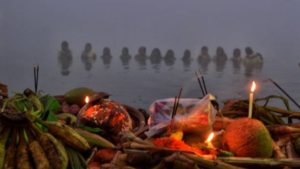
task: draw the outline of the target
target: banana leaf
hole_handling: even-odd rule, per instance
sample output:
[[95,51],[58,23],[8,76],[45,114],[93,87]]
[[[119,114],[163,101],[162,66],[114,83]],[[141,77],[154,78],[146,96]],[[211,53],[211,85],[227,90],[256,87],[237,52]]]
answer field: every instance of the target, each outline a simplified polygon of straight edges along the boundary
[[56,111],[60,109],[61,107],[59,103],[53,96],[49,95],[45,95],[40,98],[40,102],[42,103],[44,107],[44,111],[42,115],[42,119],[46,119],[46,121],[58,121],[58,118],[54,115]]

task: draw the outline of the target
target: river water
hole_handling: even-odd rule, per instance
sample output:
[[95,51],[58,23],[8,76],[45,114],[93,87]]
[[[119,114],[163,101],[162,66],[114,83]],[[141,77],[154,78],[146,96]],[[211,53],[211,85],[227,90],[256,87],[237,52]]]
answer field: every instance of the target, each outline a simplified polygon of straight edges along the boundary
[[[231,98],[237,98],[240,92],[243,99],[248,98],[251,82],[256,81],[258,87],[254,94],[255,98],[265,97],[269,95],[283,95],[270,81],[264,81],[271,77],[296,100],[300,102],[299,56],[300,50],[300,24],[297,20],[300,5],[299,1],[242,1],[234,0],[223,2],[208,2],[190,1],[184,2],[162,1],[78,1],[57,1],[40,2],[32,1],[0,1],[0,82],[8,85],[10,91],[22,92],[27,87],[34,89],[33,64],[40,64],[39,83],[39,89],[43,90],[45,94],[59,95],[75,87],[89,87],[95,90],[110,93],[113,100],[139,108],[148,109],[152,102],[158,99],[173,97],[177,95],[182,86],[184,91],[182,97],[191,98],[202,96],[195,74],[200,68],[203,72],[208,92],[216,96],[219,102]],[[252,70],[249,74],[243,65],[237,66],[230,61],[220,65],[213,62],[203,66],[197,62],[197,58],[203,45],[209,46],[210,55],[213,56],[217,47],[222,46],[230,58],[234,48],[239,48],[244,52],[245,46],[251,46],[256,52],[260,52],[264,58],[263,68]],[[128,47],[131,55],[136,55],[140,46],[146,46],[148,56],[154,47],[158,47],[164,56],[168,49],[174,49],[176,59],[174,64],[167,64],[163,61],[158,65],[152,65],[149,60],[142,64],[132,59],[127,64],[122,63],[120,56],[123,47]],[[57,53],[63,40],[67,40],[73,53],[73,60],[68,69],[68,75],[62,73],[60,64],[57,58]],[[91,65],[85,65],[80,58],[86,42],[93,44],[93,49],[97,54],[97,60]],[[109,63],[104,63],[100,57],[104,47],[110,47],[113,59]],[[193,61],[189,64],[185,64],[181,59],[185,49],[191,50]],[[275,101],[270,103],[274,106],[283,107],[282,102]],[[290,104],[293,110],[300,111],[292,102]]]

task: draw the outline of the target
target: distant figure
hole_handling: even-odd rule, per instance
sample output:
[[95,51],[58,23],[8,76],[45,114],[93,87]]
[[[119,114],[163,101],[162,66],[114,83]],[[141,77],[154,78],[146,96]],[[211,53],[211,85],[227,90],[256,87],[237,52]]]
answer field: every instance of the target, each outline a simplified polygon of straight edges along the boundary
[[96,54],[92,49],[92,45],[89,43],[88,42],[85,46],[85,48],[83,52],[82,53],[81,57],[84,58],[86,57],[91,58],[96,58]]
[[69,75],[70,73],[69,68],[71,67],[73,58],[72,57],[72,53],[70,49],[69,48],[68,42],[64,41],[63,41],[61,45],[61,49],[58,53],[58,62],[61,72],[62,75],[65,76]]
[[128,69],[129,68],[128,65],[129,65],[129,61],[130,61],[132,57],[129,53],[129,49],[126,47],[125,46],[122,50],[122,54],[121,54],[120,58],[122,62],[123,66],[126,66],[123,68]]
[[204,60],[210,60],[211,58],[208,52],[208,47],[204,46],[201,48],[201,53],[198,58],[198,62],[200,62]]
[[233,53],[233,57],[229,60],[234,61],[241,62],[242,60],[241,54],[241,50],[237,48],[235,49],[234,49]]
[[161,62],[162,58],[163,58],[159,49],[158,48],[154,48],[156,49],[153,49],[149,58],[150,58],[151,65],[152,64],[159,64]]
[[134,58],[139,64],[140,68],[140,70],[142,70],[146,69],[146,61],[148,57],[146,54],[146,47],[143,46],[139,48],[138,53]]
[[213,60],[218,61],[226,61],[227,60],[227,56],[226,53],[225,53],[223,48],[222,47],[218,47],[216,51],[216,55],[214,56]]
[[198,58],[199,59],[197,59],[200,66],[204,73],[208,71],[208,66],[211,61],[211,56],[210,56],[208,51],[209,51],[207,46],[203,46],[201,49],[201,53]]
[[168,50],[164,58],[164,60],[167,66],[173,65],[176,59],[174,55],[174,54],[173,50]]
[[61,56],[72,57],[72,51],[69,49],[69,45],[67,41],[63,41],[61,45],[61,49],[58,53],[58,56]]
[[146,47],[143,46],[139,48],[138,53],[135,57],[136,60],[145,60],[149,57],[146,55]]
[[106,46],[103,50],[103,55],[101,57],[103,61],[104,65],[109,65],[112,58],[110,51],[111,50],[107,47]]
[[233,56],[230,60],[232,61],[234,70],[233,72],[234,74],[238,74],[240,71],[242,60],[241,54],[241,50],[237,48],[235,50],[234,48],[233,55]]
[[259,64],[263,63],[262,57],[259,53],[259,55],[254,55],[253,52],[252,48],[248,47],[245,48],[246,55],[244,59],[244,64]]
[[254,53],[252,49],[253,48],[247,47],[245,49],[246,55],[243,61],[245,68],[245,76],[248,77],[252,76],[253,69],[254,70],[261,70],[263,65],[263,61],[261,55],[256,55],[252,54]]
[[[184,54],[182,58],[182,62],[183,61],[185,67],[189,67],[191,63],[191,61],[194,59],[191,58],[191,54],[190,50],[186,50],[185,49]],[[189,69],[186,69],[187,72]]]
[[92,49],[92,45],[89,43],[88,42],[85,46],[85,48],[83,52],[82,51],[81,60],[83,64],[84,62],[85,69],[86,71],[90,71],[92,68],[93,63],[96,61],[96,54]]

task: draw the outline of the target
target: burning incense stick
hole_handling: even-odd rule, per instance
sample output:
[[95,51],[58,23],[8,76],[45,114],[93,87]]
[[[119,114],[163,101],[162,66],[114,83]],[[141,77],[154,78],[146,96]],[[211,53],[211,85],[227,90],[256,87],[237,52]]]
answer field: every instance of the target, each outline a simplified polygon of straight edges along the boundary
[[171,118],[171,122],[168,133],[170,137],[170,135],[171,135],[174,122],[174,117],[176,113],[175,114],[177,102],[177,97],[175,97],[173,108]]
[[174,122],[178,107],[182,92],[182,88],[181,87],[180,92],[178,97],[177,100],[175,96],[175,101],[173,110],[172,114],[172,118],[169,130],[169,132],[170,136],[173,128]]
[[205,91],[206,96],[208,93],[206,87],[204,78],[201,70],[199,70],[203,83],[203,84]]
[[274,81],[272,80],[274,79],[269,78],[270,81],[278,88],[293,102],[299,109],[300,107],[300,105],[287,93]]
[[195,73],[197,77],[198,82],[202,92],[204,98],[205,95],[201,84],[201,83],[198,75],[196,71]]
[[33,65],[34,71],[34,82],[35,92],[35,94],[37,90],[36,79],[36,68],[35,64]]
[[37,64],[37,71],[36,84],[36,94],[38,89],[38,85],[39,71],[39,64]]

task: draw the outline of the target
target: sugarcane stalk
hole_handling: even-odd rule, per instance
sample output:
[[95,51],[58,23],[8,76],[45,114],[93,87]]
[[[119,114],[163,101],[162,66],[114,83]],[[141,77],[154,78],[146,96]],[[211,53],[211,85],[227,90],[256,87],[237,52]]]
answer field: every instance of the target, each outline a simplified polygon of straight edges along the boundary
[[273,148],[274,154],[275,152],[275,157],[278,158],[287,158],[285,156],[281,151],[280,147],[277,145],[276,144],[272,139]]
[[294,147],[291,141],[289,142],[288,142],[286,146],[286,150],[288,158],[299,158],[299,156],[296,152]]
[[286,166],[294,168],[299,168],[300,166],[300,158],[289,159],[283,158],[285,159],[267,158],[259,158],[241,157],[218,157],[218,160],[230,164],[244,167],[249,168],[282,168]]
[[297,116],[298,115],[299,117],[300,112],[297,112],[286,110],[279,108],[275,107],[265,106],[264,108],[271,111],[282,114],[282,115],[287,116]]
[[191,154],[183,153],[182,154],[184,155],[188,158],[196,162],[199,166],[211,169],[242,169],[242,167],[240,167],[225,163],[219,160],[211,160],[205,159],[201,157],[192,155]]
[[291,135],[288,135],[281,137],[276,141],[276,145],[280,147],[286,146],[288,142],[292,139],[292,136]]
[[267,124],[266,128],[270,131],[269,132],[276,135],[283,135],[296,133],[300,133],[300,128],[297,128],[284,125],[274,126],[276,125],[272,125],[268,126]]

